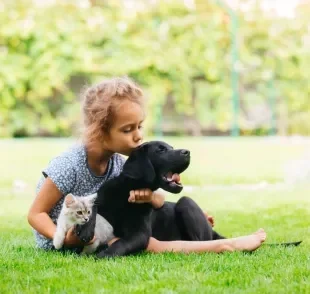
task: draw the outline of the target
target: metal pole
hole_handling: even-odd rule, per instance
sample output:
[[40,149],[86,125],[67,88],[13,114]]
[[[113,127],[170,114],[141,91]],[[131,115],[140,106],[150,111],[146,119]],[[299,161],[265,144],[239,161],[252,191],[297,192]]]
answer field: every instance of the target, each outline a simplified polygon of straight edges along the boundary
[[273,77],[269,79],[268,83],[269,101],[271,112],[271,119],[270,123],[271,125],[269,131],[269,135],[276,135],[277,130],[276,123],[276,95],[274,85],[274,81]]
[[232,103],[233,119],[232,123],[231,136],[235,137],[240,135],[239,122],[238,123],[240,105],[239,98],[239,92],[238,88],[239,82],[239,74],[237,70],[238,54],[237,34],[238,28],[238,20],[237,15],[234,10],[227,5],[223,0],[217,0],[218,4],[225,9],[225,11],[229,14],[231,21],[231,60],[232,64],[231,75],[232,97]]
[[162,125],[162,109],[161,111],[162,106],[160,105],[159,104],[156,108],[156,119],[157,117],[156,121],[155,136],[157,137],[161,137],[163,136]]
[[231,135],[235,137],[240,135],[238,117],[239,119],[239,90],[238,92],[239,77],[238,72],[236,66],[237,66],[238,56],[237,32],[238,26],[238,22],[236,14],[234,13],[232,9],[230,9],[230,14],[232,22],[231,27],[231,43],[232,41],[231,50],[232,64],[231,79],[233,95],[232,94],[233,116],[233,123],[232,128]]

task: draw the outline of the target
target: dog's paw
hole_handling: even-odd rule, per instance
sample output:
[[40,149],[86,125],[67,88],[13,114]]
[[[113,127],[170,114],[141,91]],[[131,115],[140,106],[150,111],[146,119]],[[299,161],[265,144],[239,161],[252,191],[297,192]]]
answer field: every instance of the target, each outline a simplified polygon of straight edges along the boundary
[[96,252],[95,258],[97,259],[110,258],[116,257],[115,256],[108,253],[106,249],[102,249],[104,250],[100,250],[97,254]]
[[82,242],[87,243],[91,241],[94,237],[94,230],[89,230],[89,228],[83,225],[77,225],[74,230],[74,231],[77,236]]

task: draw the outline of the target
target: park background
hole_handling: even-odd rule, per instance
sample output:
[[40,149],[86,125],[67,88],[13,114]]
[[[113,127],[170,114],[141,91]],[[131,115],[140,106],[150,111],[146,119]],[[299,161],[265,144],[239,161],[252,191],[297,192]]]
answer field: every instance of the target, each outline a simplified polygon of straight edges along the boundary
[[83,86],[97,82],[107,77],[126,75],[134,79],[144,88],[148,101],[148,112],[147,129],[150,134],[193,135],[231,134],[252,135],[265,135],[269,134],[288,135],[295,134],[310,135],[310,39],[309,20],[310,6],[309,1],[277,1],[269,0],[253,1],[195,0],[173,1],[138,0],[110,1],[32,1],[28,0],[10,1],[3,0],[0,5],[0,137],[43,136],[71,136],[79,120],[79,94]]
[[[0,5],[0,222],[0,259],[1,293],[121,293],[268,293],[310,293],[310,270],[309,253],[310,201],[309,197],[310,163],[310,1],[248,0],[62,0],[1,0]],[[27,212],[35,196],[35,187],[43,169],[50,160],[79,140],[80,130],[80,93],[83,87],[108,77],[125,75],[132,78],[142,86],[146,94],[148,115],[145,124],[146,140],[161,139],[178,148],[188,148],[191,152],[191,165],[182,176],[184,190],[181,195],[167,195],[167,200],[175,200],[185,194],[194,198],[204,210],[215,216],[216,229],[229,237],[248,234],[262,227],[267,231],[269,243],[304,240],[298,248],[263,247],[250,255],[239,253],[220,254],[147,254],[98,262],[92,259],[41,251],[36,248],[31,229],[27,222]]]

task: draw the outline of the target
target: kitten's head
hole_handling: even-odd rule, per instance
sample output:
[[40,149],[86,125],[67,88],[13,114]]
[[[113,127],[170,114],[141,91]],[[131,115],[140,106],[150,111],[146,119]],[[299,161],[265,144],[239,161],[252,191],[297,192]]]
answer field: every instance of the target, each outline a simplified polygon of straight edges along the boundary
[[65,198],[64,203],[64,208],[66,216],[70,218],[75,224],[80,224],[80,225],[84,224],[89,221],[90,216],[92,213],[92,209],[97,195],[96,193],[88,196],[83,197],[73,196],[72,194],[68,194]]

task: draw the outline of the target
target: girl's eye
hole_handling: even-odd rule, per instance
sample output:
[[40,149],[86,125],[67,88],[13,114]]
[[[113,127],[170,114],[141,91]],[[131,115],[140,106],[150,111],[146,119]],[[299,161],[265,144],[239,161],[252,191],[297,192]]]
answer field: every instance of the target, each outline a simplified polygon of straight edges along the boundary
[[82,211],[77,211],[78,216],[79,215],[82,215]]
[[144,127],[141,125],[137,128],[142,129]]
[[131,132],[131,129],[126,129],[122,132],[127,133]]

